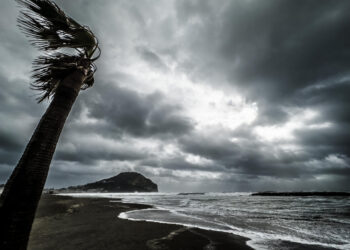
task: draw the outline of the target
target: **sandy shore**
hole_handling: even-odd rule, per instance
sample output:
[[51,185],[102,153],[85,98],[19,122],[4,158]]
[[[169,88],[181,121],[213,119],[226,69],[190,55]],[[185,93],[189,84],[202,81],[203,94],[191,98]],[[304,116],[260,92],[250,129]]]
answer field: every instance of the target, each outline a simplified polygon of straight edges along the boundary
[[213,249],[220,250],[235,249],[239,250],[252,249],[245,244],[248,239],[230,234],[183,227],[182,226],[145,222],[138,222],[120,219],[118,217],[119,213],[131,210],[146,208],[148,206],[132,204],[126,204],[118,202],[110,202],[110,199],[94,198],[75,198],[60,196],[48,195],[44,195],[41,200],[31,234],[28,249],[31,250],[50,249],[71,250],[89,249],[102,250],[143,250],[147,249],[154,250],[209,250]]

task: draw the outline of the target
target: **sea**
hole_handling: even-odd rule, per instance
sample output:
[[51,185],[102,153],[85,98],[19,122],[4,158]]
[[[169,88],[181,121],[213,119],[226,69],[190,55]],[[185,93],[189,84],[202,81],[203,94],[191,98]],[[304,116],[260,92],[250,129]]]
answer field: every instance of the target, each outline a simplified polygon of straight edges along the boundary
[[85,193],[83,194],[67,194],[72,196],[118,198],[125,203],[132,203],[152,205],[153,208],[131,211],[119,214],[119,218],[137,221],[146,221],[175,224],[211,230],[231,233],[249,238],[247,244],[256,250],[281,250],[296,249],[296,245],[302,244],[313,249],[350,249],[350,197],[289,197],[253,196],[249,193],[199,193],[195,194],[161,193]]

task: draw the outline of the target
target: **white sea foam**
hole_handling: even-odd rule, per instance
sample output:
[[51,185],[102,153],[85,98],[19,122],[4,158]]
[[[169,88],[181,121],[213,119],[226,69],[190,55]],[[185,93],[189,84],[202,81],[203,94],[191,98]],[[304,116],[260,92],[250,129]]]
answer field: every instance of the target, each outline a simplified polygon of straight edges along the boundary
[[[231,233],[252,239],[246,243],[255,249],[281,249],[280,245],[282,241],[316,245],[345,250],[350,248],[350,229],[348,225],[349,219],[350,198],[319,198],[307,197],[303,198],[289,197],[263,197],[251,196],[246,193],[208,193],[204,195],[183,195],[160,193],[140,193],[122,194],[105,193],[101,194],[72,194],[72,196],[89,197],[122,198],[122,202],[153,205],[154,208],[126,212],[120,214],[119,218],[138,221],[146,221],[173,224]],[[284,249],[289,248],[283,245]]]
[[123,212],[119,214],[118,217],[118,218],[123,219],[128,219],[128,217],[127,213]]
[[[281,235],[269,233],[262,233],[246,230],[232,226],[226,225],[228,229],[220,229],[220,225],[216,224],[213,226],[206,226],[196,223],[180,222],[181,220],[174,221],[168,220],[162,220],[142,218],[134,218],[138,216],[133,216],[134,213],[139,213],[140,210],[134,210],[136,211],[124,212],[119,214],[118,218],[123,219],[134,221],[141,221],[166,224],[179,225],[192,228],[198,228],[208,230],[221,232],[230,233],[251,239],[247,241],[247,245],[257,250],[278,250],[282,248],[275,242],[284,241],[293,242],[302,244],[307,245],[317,245],[325,247],[331,247],[337,249],[345,250],[349,250],[350,244],[341,245],[333,244],[329,244],[304,240],[300,239],[301,238],[285,235]],[[158,212],[161,210],[151,209],[144,209],[142,212],[146,210]],[[211,223],[204,220],[204,222]]]

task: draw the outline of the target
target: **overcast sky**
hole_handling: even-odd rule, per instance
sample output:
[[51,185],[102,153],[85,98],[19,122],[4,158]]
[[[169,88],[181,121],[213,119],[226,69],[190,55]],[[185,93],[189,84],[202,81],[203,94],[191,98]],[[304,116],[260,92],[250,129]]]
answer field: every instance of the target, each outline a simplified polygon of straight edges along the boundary
[[[62,187],[81,184],[113,176],[123,171],[138,171],[158,183],[160,191],[172,192],[185,191],[332,190],[350,190],[350,6],[350,1],[333,1],[207,0],[141,0],[137,1],[121,0],[59,0],[58,4],[71,16],[80,22],[90,26],[99,39],[103,53],[97,64],[94,87],[81,93],[67,121],[58,145],[46,187]],[[39,53],[32,47],[16,26],[18,11],[15,1],[2,1],[0,13],[0,183],[5,182],[21,155],[48,102],[36,104],[36,93],[29,88],[31,63]]]

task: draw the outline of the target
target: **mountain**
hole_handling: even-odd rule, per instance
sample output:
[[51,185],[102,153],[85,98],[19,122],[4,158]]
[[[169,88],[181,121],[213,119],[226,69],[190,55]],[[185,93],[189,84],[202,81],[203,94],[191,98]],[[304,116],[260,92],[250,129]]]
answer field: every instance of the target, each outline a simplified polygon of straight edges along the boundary
[[83,191],[83,192],[87,191],[100,192],[158,192],[157,184],[154,183],[149,179],[138,173],[134,172],[124,172],[113,177],[84,185],[76,186],[72,186],[59,191],[66,191],[71,192],[69,191],[78,192]]

